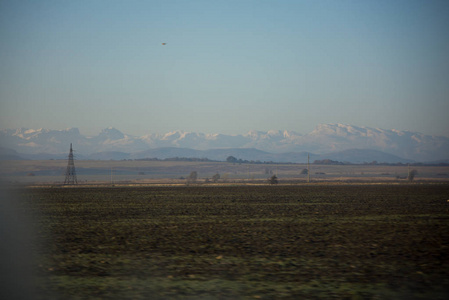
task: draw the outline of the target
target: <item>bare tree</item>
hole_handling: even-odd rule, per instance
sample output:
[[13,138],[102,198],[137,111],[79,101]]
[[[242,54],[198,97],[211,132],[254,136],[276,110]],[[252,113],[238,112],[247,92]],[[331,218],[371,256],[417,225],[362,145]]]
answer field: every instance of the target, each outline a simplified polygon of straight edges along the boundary
[[417,170],[414,169],[410,171],[407,177],[408,182],[409,181],[413,181],[415,177],[418,173]]
[[196,182],[198,177],[198,173],[196,171],[192,171],[188,177],[187,179],[187,183],[194,183]]
[[214,183],[218,182],[218,181],[220,178],[220,174],[219,173],[215,174],[212,178],[212,179]]
[[278,184],[278,179],[276,175],[272,175],[274,176],[271,176],[268,180],[270,184]]

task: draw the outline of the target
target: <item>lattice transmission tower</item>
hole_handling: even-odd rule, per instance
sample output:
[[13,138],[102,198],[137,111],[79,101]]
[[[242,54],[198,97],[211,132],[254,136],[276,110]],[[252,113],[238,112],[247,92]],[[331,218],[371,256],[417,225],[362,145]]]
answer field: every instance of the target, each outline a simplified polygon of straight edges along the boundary
[[70,145],[70,152],[68,158],[68,163],[65,175],[65,179],[64,184],[77,184],[77,180],[74,162],[74,157],[72,147],[72,142]]

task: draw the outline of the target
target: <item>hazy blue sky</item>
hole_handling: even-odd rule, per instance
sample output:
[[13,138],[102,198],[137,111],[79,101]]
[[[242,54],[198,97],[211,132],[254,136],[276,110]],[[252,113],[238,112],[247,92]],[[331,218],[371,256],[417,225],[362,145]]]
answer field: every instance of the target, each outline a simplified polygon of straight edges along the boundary
[[244,133],[250,130],[285,129],[307,134],[319,123],[342,123],[389,129],[409,130],[449,136],[449,1],[414,0],[294,1],[168,1],[110,1],[0,1],[0,128],[14,128],[18,127],[60,129],[77,126],[83,134],[96,135],[101,129],[112,126],[128,134],[163,133],[177,129],[209,133]]

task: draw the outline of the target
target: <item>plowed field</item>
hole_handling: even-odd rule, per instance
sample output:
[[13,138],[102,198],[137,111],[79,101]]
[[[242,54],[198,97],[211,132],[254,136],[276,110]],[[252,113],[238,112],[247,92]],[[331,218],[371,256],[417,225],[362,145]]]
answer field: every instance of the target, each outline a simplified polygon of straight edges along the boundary
[[37,216],[34,220],[39,244],[38,259],[34,268],[38,277],[38,294],[41,299],[283,299],[447,299],[449,292],[449,185],[414,185],[405,185],[313,186],[158,187],[136,188],[43,188],[29,189],[24,192],[25,199]]

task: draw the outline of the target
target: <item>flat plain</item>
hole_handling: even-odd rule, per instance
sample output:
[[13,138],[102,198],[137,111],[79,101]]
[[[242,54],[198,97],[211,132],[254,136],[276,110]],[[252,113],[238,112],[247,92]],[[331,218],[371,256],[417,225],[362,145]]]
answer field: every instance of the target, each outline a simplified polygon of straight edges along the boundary
[[[148,184],[159,183],[179,184],[195,170],[198,174],[198,183],[204,183],[207,179],[211,179],[216,173],[220,174],[220,183],[242,183],[252,181],[260,182],[275,174],[281,183],[293,182],[298,183],[307,181],[307,175],[303,174],[303,170],[307,168],[307,164],[244,164],[221,162],[156,161],[101,161],[85,160],[75,162],[78,182],[83,184],[126,183]],[[350,181],[381,182],[396,182],[405,181],[409,171],[409,167],[405,165],[322,165],[310,164],[310,177],[312,181],[333,181],[346,182]],[[60,184],[64,182],[64,175],[67,164],[66,160],[26,160],[22,161],[0,161],[0,180],[7,182],[23,184]],[[417,170],[416,181],[430,181],[449,182],[449,165],[431,166],[420,165],[418,166],[410,166],[411,170]]]
[[397,299],[447,299],[449,292],[449,184],[380,184],[348,185],[304,184],[283,186],[217,186],[65,188],[30,188],[22,190],[22,206],[33,213],[37,242],[35,249],[37,256],[33,268],[37,277],[37,291],[40,299]]

